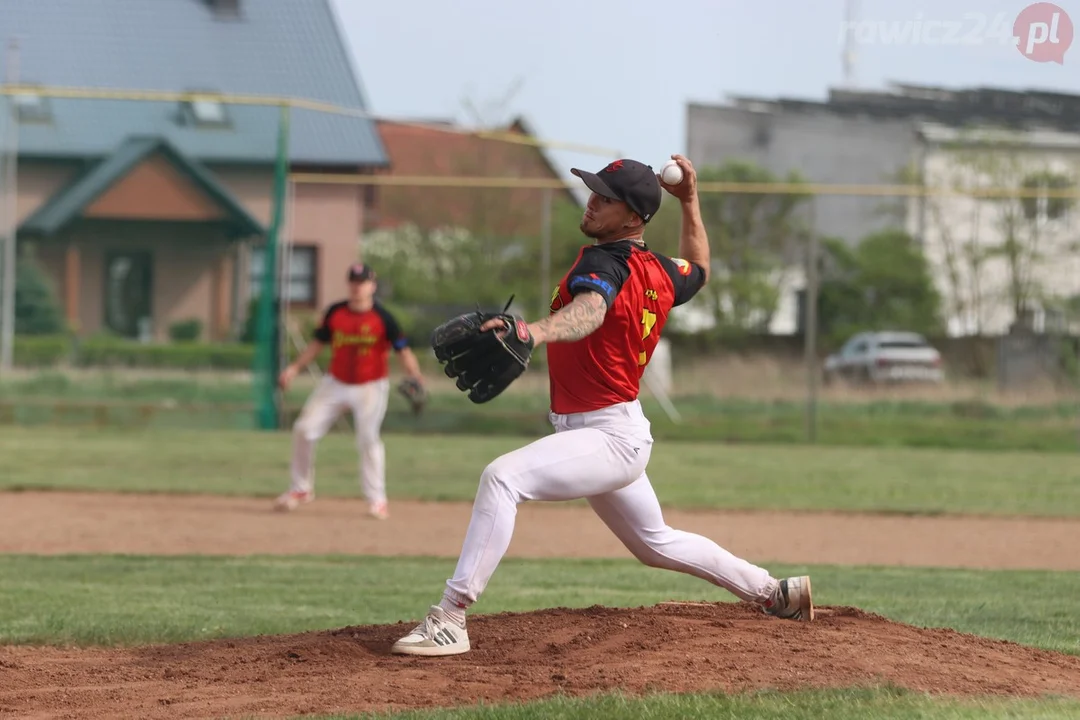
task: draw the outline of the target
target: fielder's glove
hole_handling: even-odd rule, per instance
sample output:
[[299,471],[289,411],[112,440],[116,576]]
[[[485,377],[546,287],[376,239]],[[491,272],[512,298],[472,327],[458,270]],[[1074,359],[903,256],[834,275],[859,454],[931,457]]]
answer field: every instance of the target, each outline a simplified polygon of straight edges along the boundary
[[[434,330],[431,339],[431,345],[439,362],[443,364],[446,376],[457,379],[457,389],[467,393],[473,403],[485,403],[502,393],[528,366],[535,343],[526,323],[522,318],[508,313],[509,303],[502,313],[470,312],[449,320]],[[502,320],[505,330],[497,328],[481,332],[480,328],[485,322],[495,318]]]
[[419,381],[411,377],[402,380],[397,387],[398,392],[402,394],[409,404],[414,415],[419,415],[423,410],[427,403],[427,393],[424,387]]

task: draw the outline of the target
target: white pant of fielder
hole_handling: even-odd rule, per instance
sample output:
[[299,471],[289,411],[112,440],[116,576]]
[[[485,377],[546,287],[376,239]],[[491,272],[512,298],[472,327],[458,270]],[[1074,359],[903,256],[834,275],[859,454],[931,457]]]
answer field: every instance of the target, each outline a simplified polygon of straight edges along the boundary
[[386,500],[385,475],[385,449],[380,434],[388,403],[390,386],[389,378],[353,385],[342,383],[330,375],[325,375],[306,402],[293,430],[293,452],[291,470],[292,477],[290,491],[295,492],[310,493],[314,488],[315,446],[344,411],[351,410],[353,415],[362,491],[366,499],[373,504],[384,504]]
[[570,415],[550,414],[555,433],[502,456],[490,464],[482,474],[470,524],[455,574],[447,583],[446,597],[464,607],[473,604],[483,591],[511,542],[518,504],[527,501],[561,501],[585,498],[599,517],[638,560],[647,565],[693,575],[725,589],[745,601],[764,602],[774,593],[778,582],[767,571],[737,557],[703,536],[670,528],[663,519],[661,506],[645,472],[653,444],[650,424],[637,400],[595,411]]

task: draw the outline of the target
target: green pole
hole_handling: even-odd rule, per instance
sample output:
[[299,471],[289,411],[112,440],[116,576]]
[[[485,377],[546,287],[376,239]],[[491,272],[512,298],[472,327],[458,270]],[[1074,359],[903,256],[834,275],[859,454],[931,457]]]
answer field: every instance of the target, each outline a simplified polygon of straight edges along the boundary
[[280,408],[277,379],[281,369],[279,334],[279,309],[280,297],[277,268],[278,242],[285,199],[288,162],[289,106],[281,105],[274,182],[272,219],[264,249],[264,258],[256,330],[256,348],[254,364],[257,418],[257,428],[264,430],[277,430],[280,424]]

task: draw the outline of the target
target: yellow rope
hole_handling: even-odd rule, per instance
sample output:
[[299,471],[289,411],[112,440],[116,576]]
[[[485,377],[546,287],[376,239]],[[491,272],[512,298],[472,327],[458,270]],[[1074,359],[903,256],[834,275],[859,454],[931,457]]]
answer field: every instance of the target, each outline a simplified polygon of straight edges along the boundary
[[[855,184],[698,182],[698,190],[703,193],[826,195],[868,196],[899,196],[1012,197],[1080,198],[1080,189],[998,188],[943,188],[914,185],[859,185]],[[300,184],[334,184],[433,187],[524,189],[560,189],[574,187],[573,183],[556,179],[477,176],[410,176],[388,175],[355,175],[304,172],[289,174],[290,181]]]
[[0,95],[35,95],[54,98],[165,102],[215,101],[223,104],[280,107],[284,106],[324,113],[391,122],[395,124],[480,137],[505,142],[562,149],[608,157],[618,157],[622,154],[617,150],[576,143],[548,140],[503,131],[473,130],[417,121],[402,121],[361,109],[344,107],[331,103],[300,98],[252,94],[232,94],[191,91],[184,92],[14,84],[2,84],[0,88]]
[[[415,121],[398,121],[363,110],[307,99],[265,95],[211,93],[196,91],[182,92],[11,84],[0,85],[0,95],[36,94],[45,97],[170,102],[215,101],[225,104],[287,107],[375,120],[520,144],[560,148],[584,153],[615,157],[622,154],[615,150],[573,143],[548,140],[513,133],[487,130],[471,130]],[[915,197],[940,196],[969,197],[1013,197],[1080,198],[1080,189],[996,188],[948,188],[913,185],[862,185],[856,184],[700,182],[698,188],[703,193],[824,195]],[[302,183],[436,187],[560,189],[572,187],[571,183],[555,179],[499,177],[441,176],[349,175],[322,173],[291,173],[289,179],[295,183]]]

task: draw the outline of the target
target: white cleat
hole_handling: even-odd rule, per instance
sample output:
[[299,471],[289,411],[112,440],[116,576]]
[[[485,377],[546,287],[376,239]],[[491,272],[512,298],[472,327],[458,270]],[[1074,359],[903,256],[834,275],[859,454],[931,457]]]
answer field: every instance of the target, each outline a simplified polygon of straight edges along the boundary
[[293,511],[303,504],[309,503],[314,500],[314,491],[294,491],[290,490],[277,498],[274,503],[274,509],[283,512]]
[[780,618],[809,622],[814,620],[814,609],[812,598],[810,576],[799,576],[780,580],[777,589],[772,597],[763,607],[765,613]]
[[369,515],[374,518],[380,520],[385,520],[389,518],[388,503],[384,501],[383,502],[373,503],[369,506]]
[[433,605],[425,620],[415,627],[412,632],[399,640],[393,646],[391,652],[395,654],[423,656],[447,656],[461,654],[470,651],[470,643],[466,629],[449,618],[441,607]]

